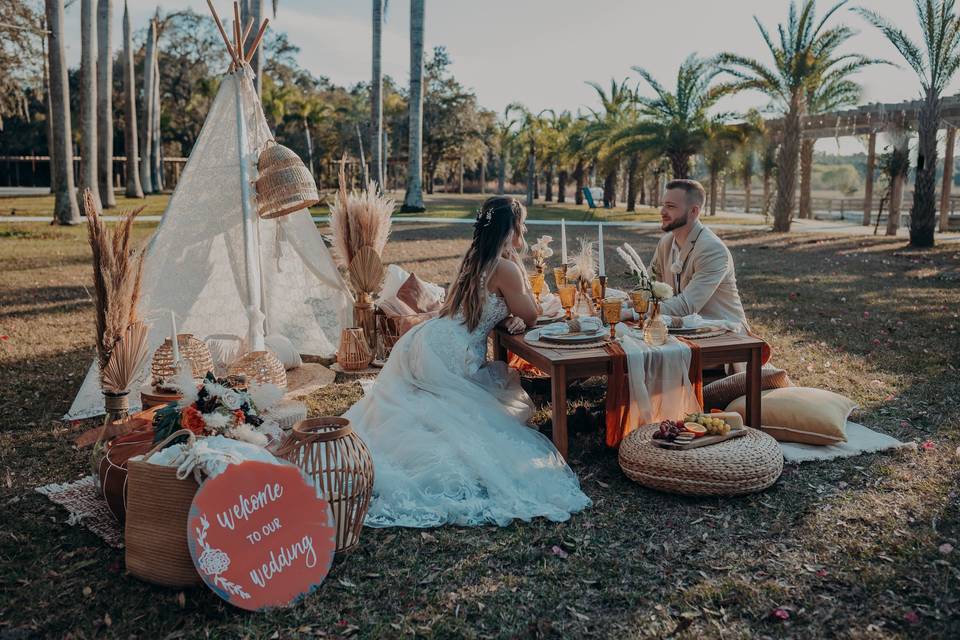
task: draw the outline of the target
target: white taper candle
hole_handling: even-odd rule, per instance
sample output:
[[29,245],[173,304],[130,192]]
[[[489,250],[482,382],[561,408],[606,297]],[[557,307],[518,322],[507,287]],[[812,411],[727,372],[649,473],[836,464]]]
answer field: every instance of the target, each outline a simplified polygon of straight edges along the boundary
[[565,224],[565,219],[561,219],[561,261],[563,265],[567,265],[567,244]]
[[179,348],[177,337],[177,329],[174,312],[170,309],[171,336],[172,356],[174,364],[178,363],[180,359]]
[[606,276],[605,269],[604,249],[603,232],[603,228],[602,223],[599,223],[598,235],[599,243],[599,276]]

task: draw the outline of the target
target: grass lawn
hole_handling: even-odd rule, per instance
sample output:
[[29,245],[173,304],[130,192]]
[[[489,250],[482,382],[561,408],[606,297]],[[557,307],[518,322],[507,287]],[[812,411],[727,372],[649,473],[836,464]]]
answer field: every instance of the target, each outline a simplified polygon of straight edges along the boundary
[[[684,498],[643,489],[627,479],[601,441],[602,379],[571,387],[571,464],[595,506],[566,523],[518,522],[504,528],[367,529],[356,552],[338,560],[320,590],[292,609],[252,615],[230,607],[205,588],[181,591],[153,587],[125,574],[123,552],[110,549],[82,527],[66,524],[66,512],[32,490],[41,484],[70,481],[87,472],[87,453],[73,449],[70,439],[92,423],[64,424],[58,420],[68,407],[93,355],[93,310],[85,229],[26,224],[0,225],[0,369],[3,373],[0,440],[0,638],[56,637],[235,638],[390,637],[675,638],[943,638],[960,636],[960,501],[958,495],[960,364],[960,257],[955,246],[920,253],[904,249],[902,239],[778,235],[747,229],[721,232],[733,251],[749,319],[774,348],[774,363],[787,369],[797,384],[842,391],[860,404],[859,422],[902,439],[928,444],[915,450],[786,468],[778,484],[761,494],[737,498]],[[467,226],[412,223],[396,227],[385,256],[427,279],[447,283],[469,243]],[[308,398],[313,414],[341,414],[361,393],[358,384],[334,384]],[[631,241],[644,256],[652,253],[657,233],[611,228],[609,242]],[[549,428],[549,399],[537,394],[539,427]],[[624,286],[617,258],[610,258],[611,285]],[[152,225],[138,225],[138,235],[145,238]]]
[[[623,204],[616,208],[589,210],[586,205],[576,205],[571,202],[561,204],[544,202],[540,200],[528,210],[529,219],[558,221],[562,218],[573,220],[656,222],[660,220],[657,209],[639,206],[636,213],[627,213]],[[485,197],[479,194],[435,194],[424,196],[428,212],[417,214],[395,214],[397,218],[423,216],[442,218],[460,218],[473,217]],[[52,195],[38,196],[0,197],[0,220],[14,212],[20,216],[37,216],[52,217],[54,199]],[[117,212],[146,205],[143,215],[159,215],[163,213],[170,194],[149,195],[145,200],[129,199],[118,193]],[[713,217],[705,216],[704,221],[714,224],[760,225],[765,223],[762,216],[758,215],[749,218],[719,214]],[[329,210],[325,203],[334,195],[326,194],[326,199],[310,210],[313,215],[329,215]],[[389,194],[402,204],[403,192],[393,192]]]

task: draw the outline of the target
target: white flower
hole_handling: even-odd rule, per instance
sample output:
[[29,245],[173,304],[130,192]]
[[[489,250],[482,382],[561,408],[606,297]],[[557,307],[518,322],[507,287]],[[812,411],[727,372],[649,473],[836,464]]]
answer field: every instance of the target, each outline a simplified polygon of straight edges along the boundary
[[546,246],[553,240],[552,236],[546,235],[542,235],[544,236],[541,236],[538,242]]
[[662,282],[652,282],[652,293],[654,297],[660,300],[671,298],[673,295],[673,289],[669,284]]
[[224,406],[231,410],[239,410],[244,402],[243,396],[238,392],[232,389],[225,389],[223,393],[220,397],[220,400]]
[[207,380],[204,382],[204,386],[207,392],[211,397],[216,398],[222,397],[228,390],[228,388],[216,382]]
[[210,432],[219,433],[234,422],[235,418],[232,414],[228,415],[219,411],[215,411],[211,413],[202,414],[203,419]]
[[548,247],[544,247],[542,251],[542,257],[545,258],[549,258],[553,256],[554,254],[553,250]]
[[269,443],[269,439],[264,435],[256,431],[246,422],[235,427],[228,432],[228,436],[234,439],[256,445],[257,446],[264,447]]

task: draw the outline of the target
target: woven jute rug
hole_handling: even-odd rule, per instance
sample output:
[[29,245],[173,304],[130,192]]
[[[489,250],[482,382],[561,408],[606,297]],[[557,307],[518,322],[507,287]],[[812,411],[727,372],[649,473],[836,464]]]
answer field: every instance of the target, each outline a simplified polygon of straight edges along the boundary
[[62,484],[55,483],[36,488],[35,491],[47,497],[53,502],[64,507],[69,513],[66,523],[72,525],[81,525],[104,540],[110,546],[118,549],[123,547],[123,535],[119,524],[109,510],[105,501],[98,493],[94,477],[90,475],[73,482]]

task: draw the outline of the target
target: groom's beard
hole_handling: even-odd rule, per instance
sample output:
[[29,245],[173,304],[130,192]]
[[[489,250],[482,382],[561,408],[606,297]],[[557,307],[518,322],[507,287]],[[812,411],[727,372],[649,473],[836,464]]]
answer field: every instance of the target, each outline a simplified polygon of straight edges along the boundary
[[678,228],[682,227],[688,223],[688,215],[684,214],[682,217],[665,224],[661,226],[662,231],[667,232],[674,230]]

